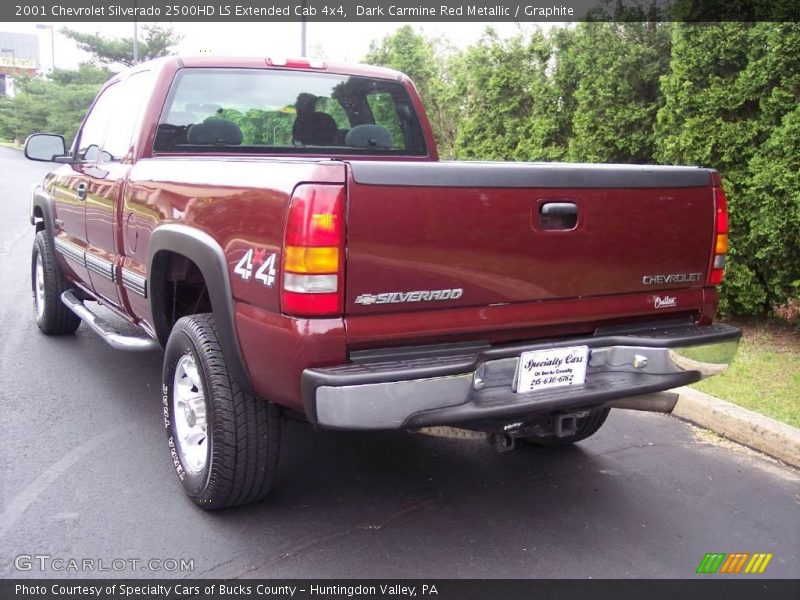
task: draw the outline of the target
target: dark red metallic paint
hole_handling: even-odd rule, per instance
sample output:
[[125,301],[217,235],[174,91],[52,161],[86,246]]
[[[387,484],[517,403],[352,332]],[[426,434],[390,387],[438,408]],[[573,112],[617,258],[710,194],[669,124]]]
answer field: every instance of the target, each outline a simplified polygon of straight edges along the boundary
[[236,308],[236,322],[240,345],[253,386],[258,394],[273,401],[303,411],[300,389],[302,371],[313,366],[330,366],[347,363],[345,324],[342,318],[314,319],[305,319],[289,317],[245,303],[237,303]]
[[[655,189],[563,189],[555,195],[552,189],[421,188],[361,185],[349,181],[349,201],[347,314],[351,316],[393,312],[417,312],[421,307],[414,303],[362,306],[353,302],[359,294],[463,287],[461,299],[446,302],[447,307],[481,306],[651,291],[652,287],[642,284],[643,275],[706,272],[713,233],[713,208],[709,188]],[[578,227],[568,231],[546,231],[536,227],[540,203],[566,197],[578,207]],[[686,284],[671,284],[660,289],[679,289]],[[702,288],[704,277],[691,287]]]
[[690,315],[696,319],[703,309],[703,289],[686,289],[668,292],[677,299],[677,308],[655,309],[655,292],[603,296],[591,298],[576,298],[489,306],[449,308],[437,310],[417,308],[413,312],[351,316],[347,318],[348,343],[356,350],[384,346],[483,340],[495,343],[536,339],[546,337],[591,333],[598,327],[639,321],[681,318]]

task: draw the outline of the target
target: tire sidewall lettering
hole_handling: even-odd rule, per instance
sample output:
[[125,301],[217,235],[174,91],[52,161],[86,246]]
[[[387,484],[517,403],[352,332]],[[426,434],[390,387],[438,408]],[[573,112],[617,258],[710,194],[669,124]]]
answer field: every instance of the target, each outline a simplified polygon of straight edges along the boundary
[[209,449],[209,454],[205,469],[199,473],[192,473],[184,468],[178,451],[176,439],[174,407],[172,400],[175,373],[179,358],[188,353],[192,355],[198,368],[199,374],[203,384],[209,415],[211,409],[204,366],[192,340],[186,332],[180,331],[173,335],[181,337],[174,340],[170,337],[166,350],[162,386],[162,412],[168,439],[168,448],[172,464],[187,494],[195,498],[205,495],[212,466],[213,449],[212,438],[212,428],[209,420],[207,432]]

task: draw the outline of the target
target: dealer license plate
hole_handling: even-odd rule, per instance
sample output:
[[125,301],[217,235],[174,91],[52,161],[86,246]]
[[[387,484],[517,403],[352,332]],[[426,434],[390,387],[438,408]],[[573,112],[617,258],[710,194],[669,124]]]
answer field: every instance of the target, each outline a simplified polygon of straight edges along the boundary
[[544,389],[564,386],[579,385],[585,382],[586,370],[588,359],[588,345],[564,348],[523,352],[520,357],[516,377],[517,385],[515,390],[519,393],[527,393]]

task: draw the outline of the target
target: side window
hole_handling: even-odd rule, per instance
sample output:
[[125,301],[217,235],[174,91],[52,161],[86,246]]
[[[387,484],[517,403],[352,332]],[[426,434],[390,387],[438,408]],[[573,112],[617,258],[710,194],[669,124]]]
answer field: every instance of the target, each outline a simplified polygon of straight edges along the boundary
[[115,88],[119,88],[119,93],[111,95],[113,117],[108,124],[100,162],[121,162],[129,152],[135,128],[146,100],[149,95],[150,71],[144,71],[133,74]]
[[335,121],[339,129],[348,129],[350,126],[349,120],[347,115],[339,102],[333,98],[327,97],[321,97],[317,100],[316,110],[329,114]]
[[98,160],[103,143],[116,95],[120,87],[120,83],[115,83],[105,89],[94,104],[81,130],[78,152],[78,158],[85,162],[94,163]]
[[404,139],[397,111],[397,107],[394,98],[390,93],[384,92],[368,94],[367,100],[374,119],[374,123],[386,129],[391,134],[394,148],[404,148]]

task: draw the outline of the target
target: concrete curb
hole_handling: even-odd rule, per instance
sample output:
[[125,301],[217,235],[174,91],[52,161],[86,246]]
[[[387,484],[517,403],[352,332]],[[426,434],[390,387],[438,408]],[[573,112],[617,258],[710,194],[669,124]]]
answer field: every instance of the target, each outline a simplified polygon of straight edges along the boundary
[[800,429],[791,426],[753,412],[731,403],[688,387],[675,389],[679,396],[671,414],[679,418],[708,429],[724,437],[762,452],[795,467],[800,468]]

